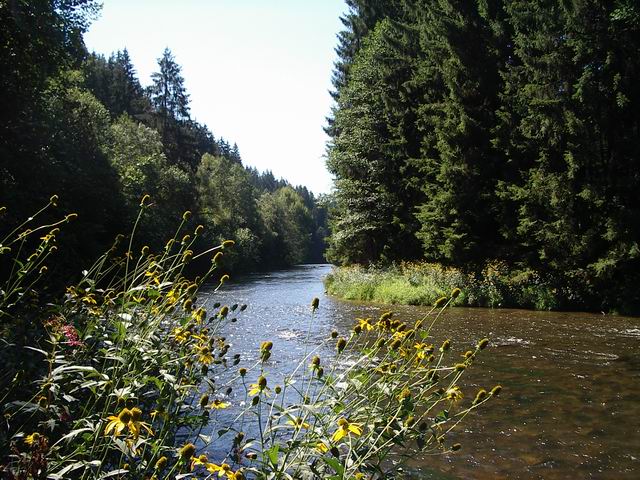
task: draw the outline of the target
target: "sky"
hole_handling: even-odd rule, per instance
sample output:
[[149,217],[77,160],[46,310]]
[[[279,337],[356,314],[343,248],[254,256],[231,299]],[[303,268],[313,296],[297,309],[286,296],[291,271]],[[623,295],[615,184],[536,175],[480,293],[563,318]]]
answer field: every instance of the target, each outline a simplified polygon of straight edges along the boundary
[[157,70],[157,59],[168,46],[180,66],[190,98],[192,118],[207,125],[217,139],[223,137],[229,142],[238,144],[244,164],[257,167],[261,171],[272,170],[275,176],[284,178],[294,185],[305,185],[316,194],[329,192],[332,184],[324,159],[327,137],[323,130],[332,105],[330,79],[335,58],[336,35],[342,26],[339,17],[346,8],[342,0],[104,0],[101,14],[84,36],[88,50],[106,55],[127,48],[142,84],[149,85],[151,73]]

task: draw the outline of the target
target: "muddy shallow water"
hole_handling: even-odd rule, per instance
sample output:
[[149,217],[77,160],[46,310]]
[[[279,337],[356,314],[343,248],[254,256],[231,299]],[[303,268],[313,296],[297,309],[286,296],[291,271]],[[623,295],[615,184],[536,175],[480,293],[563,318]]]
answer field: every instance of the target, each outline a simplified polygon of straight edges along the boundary
[[[452,308],[432,330],[437,342],[451,337],[454,351],[462,353],[484,337],[491,338],[491,343],[464,377],[462,388],[467,397],[474,395],[479,386],[489,388],[498,383],[504,386],[501,396],[467,420],[452,440],[463,444],[462,450],[453,455],[412,458],[408,465],[408,478],[539,479],[640,479],[640,318],[618,317],[581,313]],[[214,294],[204,292],[208,302],[247,303],[249,307],[238,322],[227,327],[225,334],[231,343],[233,352],[248,358],[254,357],[261,341],[267,339],[274,341],[274,359],[270,363],[270,377],[275,380],[285,374],[309,346],[316,344],[333,329],[345,330],[351,328],[356,317],[373,317],[391,307],[336,300],[325,296],[322,279],[332,268],[327,265],[314,265],[247,277]],[[396,305],[391,308],[399,319],[414,320],[424,315],[426,308]],[[320,306],[308,337],[309,305],[313,297],[320,297]]]

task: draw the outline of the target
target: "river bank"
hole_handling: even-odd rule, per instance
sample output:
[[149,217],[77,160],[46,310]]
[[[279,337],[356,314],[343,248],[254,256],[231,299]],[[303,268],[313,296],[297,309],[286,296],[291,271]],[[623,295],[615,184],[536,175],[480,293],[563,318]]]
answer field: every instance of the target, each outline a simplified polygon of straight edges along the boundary
[[546,278],[532,270],[513,270],[501,262],[488,263],[481,271],[471,273],[452,267],[447,267],[433,263],[410,263],[404,262],[386,268],[351,266],[336,267],[325,277],[324,284],[328,294],[341,299],[382,303],[394,305],[415,305],[430,306],[440,297],[449,295],[454,288],[461,288],[462,294],[454,301],[453,306],[504,308],[520,308],[538,310],[584,309],[584,305],[591,304],[586,298],[586,294],[574,286],[565,285],[559,286],[551,279]]

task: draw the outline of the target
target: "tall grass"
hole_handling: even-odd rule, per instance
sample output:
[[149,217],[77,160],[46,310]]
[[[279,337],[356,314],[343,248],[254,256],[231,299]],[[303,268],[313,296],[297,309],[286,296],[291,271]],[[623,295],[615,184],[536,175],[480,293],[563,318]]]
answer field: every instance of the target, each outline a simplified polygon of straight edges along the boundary
[[385,268],[355,266],[337,267],[325,279],[326,290],[331,295],[350,300],[370,301],[390,304],[429,305],[456,287],[461,288],[463,293],[455,300],[454,305],[461,306],[513,307],[531,308],[541,310],[557,309],[561,306],[562,296],[549,280],[530,270],[512,270],[505,263],[499,262],[488,263],[481,271],[473,273],[465,272],[459,269],[432,263],[403,263]]
[[[68,287],[63,299],[43,305],[36,300],[59,230],[73,215],[64,216],[56,223],[35,227],[37,215],[10,232],[2,241],[1,258],[9,267],[0,294],[0,312],[6,332],[2,353],[4,364],[0,402],[4,420],[0,432],[0,472],[9,479],[92,479],[97,478],[170,479],[190,476],[233,479],[356,478],[387,478],[395,464],[384,461],[390,453],[411,447],[433,453],[455,452],[461,445],[448,442],[448,433],[500,391],[501,387],[475,392],[465,400],[460,384],[465,372],[489,342],[485,338],[456,356],[450,340],[432,338],[430,331],[443,309],[461,297],[458,288],[439,298],[429,314],[411,326],[387,313],[376,319],[357,319],[349,334],[334,333],[308,350],[289,371],[282,385],[273,385],[267,372],[278,355],[268,338],[258,347],[253,357],[242,358],[223,337],[226,328],[253,328],[241,325],[245,306],[216,304],[206,312],[197,295],[200,287],[214,278],[218,289],[229,278],[216,272],[219,259],[234,242],[228,241],[197,254],[190,249],[203,227],[186,233],[187,212],[173,237],[161,252],[133,251],[136,225],[130,238],[118,238],[112,247],[84,272],[81,281]],[[184,276],[185,266],[195,258],[210,257],[210,270],[193,281]],[[31,325],[32,336],[9,335],[12,325]],[[309,331],[320,303],[315,298],[310,306]],[[148,198],[142,199],[139,217],[148,213]],[[329,358],[319,358],[328,345],[336,352]],[[230,417],[217,414],[226,408],[234,412]],[[54,208],[55,197],[46,208]]]

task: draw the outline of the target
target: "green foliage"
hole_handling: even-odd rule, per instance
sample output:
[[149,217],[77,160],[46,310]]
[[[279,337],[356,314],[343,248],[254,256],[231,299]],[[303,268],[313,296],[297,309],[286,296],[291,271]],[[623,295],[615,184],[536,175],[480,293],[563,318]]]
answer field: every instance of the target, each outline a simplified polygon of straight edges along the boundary
[[284,264],[294,264],[303,262],[307,255],[310,247],[312,224],[312,219],[309,211],[305,205],[301,196],[291,187],[283,187],[272,193],[266,192],[259,198],[258,207],[266,229],[265,242],[265,249],[268,255],[274,259],[279,258],[276,262],[284,261]]
[[488,261],[506,262],[513,271],[537,271],[573,292],[575,306],[598,309],[637,309],[640,299],[633,285],[638,282],[640,215],[637,199],[639,144],[635,135],[640,121],[640,90],[637,83],[640,46],[637,20],[640,11],[634,2],[562,2],[505,0],[497,2],[447,0],[438,2],[407,0],[382,9],[376,0],[351,1],[338,42],[339,60],[335,68],[336,106],[327,129],[332,138],[328,151],[328,166],[336,178],[336,206],[331,217],[330,257],[338,263],[385,263],[419,258],[413,242],[420,240],[422,258],[479,272]]
[[479,272],[465,272],[453,267],[444,267],[438,264],[404,262],[387,268],[353,266],[336,268],[325,278],[325,286],[328,293],[337,297],[352,300],[378,302],[388,304],[420,305],[429,306],[456,288],[461,288],[461,293],[451,304],[456,306],[509,307],[521,307],[539,310],[550,310],[565,307],[573,302],[577,293],[566,286],[559,286],[554,279],[530,270],[512,270],[504,263],[487,263]]
[[[417,250],[417,242],[414,236],[416,225],[411,211],[403,207],[416,194],[409,183],[398,182],[399,177],[410,180],[411,172],[407,160],[411,155],[411,146],[404,140],[413,120],[403,107],[411,100],[402,86],[408,75],[409,67],[406,63],[405,52],[411,46],[403,44],[404,32],[386,19],[367,37],[349,70],[350,81],[340,90],[332,125],[335,133],[329,151],[327,165],[336,178],[336,203],[328,258],[339,263],[375,260],[392,260],[401,255],[394,246],[395,241],[403,244],[403,255],[410,255]],[[390,92],[397,93],[397,97],[389,98]]]
[[[5,2],[0,4],[2,81],[0,127],[0,205],[10,206],[8,223],[0,226],[0,233],[36,209],[53,194],[59,194],[64,208],[78,213],[79,221],[64,233],[66,263],[58,275],[80,272],[82,265],[105,248],[113,236],[124,231],[137,217],[140,198],[150,194],[155,215],[144,216],[137,228],[149,246],[159,248],[175,228],[175,220],[186,210],[192,211],[191,227],[202,223],[208,228],[199,245],[233,239],[237,244],[236,252],[226,256],[224,268],[240,271],[289,266],[292,262],[322,261],[326,231],[326,215],[312,194],[300,186],[295,193],[278,196],[276,211],[286,222],[279,226],[277,215],[264,219],[257,205],[261,195],[290,185],[284,180],[274,180],[272,172],[261,173],[243,166],[238,146],[222,138],[216,139],[208,128],[190,119],[189,99],[179,65],[168,48],[158,60],[158,71],[152,75],[152,85],[145,89],[140,83],[126,48],[107,57],[86,52],[81,37],[97,10],[97,3],[84,0],[70,2]],[[192,266],[194,274],[205,265]]]

